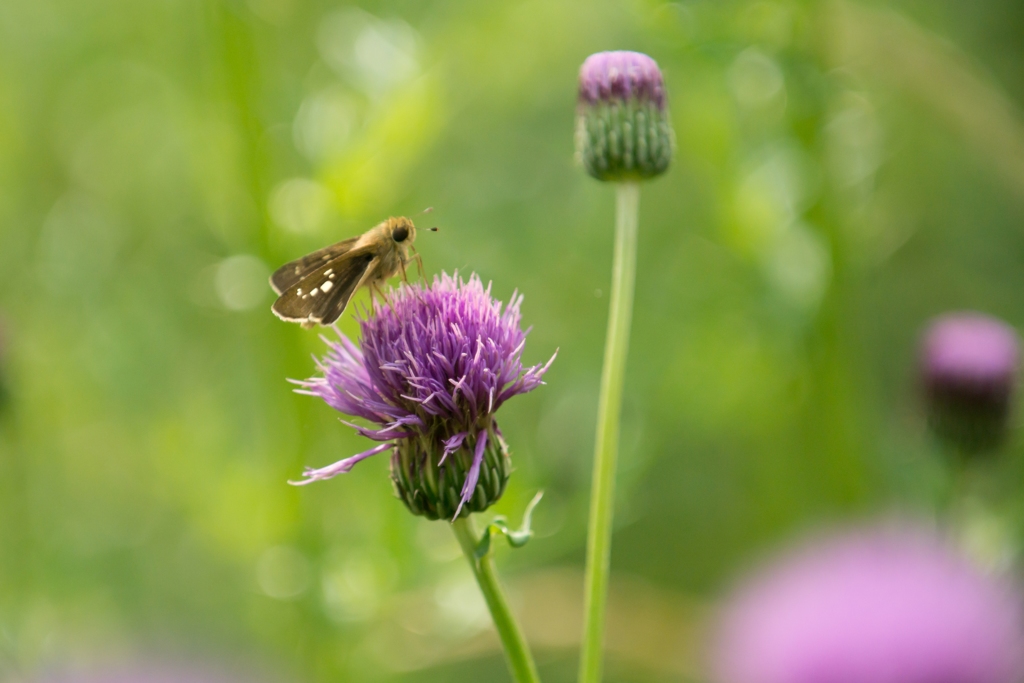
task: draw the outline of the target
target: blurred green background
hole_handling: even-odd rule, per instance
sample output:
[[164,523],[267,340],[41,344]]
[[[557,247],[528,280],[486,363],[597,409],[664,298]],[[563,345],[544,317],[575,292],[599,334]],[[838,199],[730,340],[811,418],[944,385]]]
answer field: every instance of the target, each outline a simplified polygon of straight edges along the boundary
[[[501,418],[518,470],[498,510],[514,519],[539,487],[548,492],[535,517],[538,536],[525,549],[498,555],[548,682],[574,679],[589,473],[611,258],[613,192],[573,165],[576,71],[587,54],[612,48],[647,51],[664,69],[679,149],[672,169],[643,188],[636,308],[628,375],[615,549],[608,680],[634,683],[699,679],[701,619],[737,570],[781,538],[827,522],[899,510],[928,511],[945,476],[922,427],[913,384],[916,336],[929,316],[970,307],[1024,323],[1024,6],[1017,0],[570,2],[391,1],[350,5],[320,0],[2,0],[0,18],[0,680],[24,681],[43,670],[149,658],[211,661],[274,681],[502,681],[507,675],[470,575],[445,524],[414,519],[393,496],[382,456],[331,482],[295,490],[285,480],[366,448],[324,403],[291,393],[285,378],[309,377],[323,345],[315,333],[275,320],[265,276],[284,261],[365,229],[386,217],[436,207],[418,244],[429,271],[477,271],[502,299],[522,290],[531,364],[561,348],[545,387],[504,407]],[[996,477],[998,519],[1019,530],[1022,443],[1016,438]]]

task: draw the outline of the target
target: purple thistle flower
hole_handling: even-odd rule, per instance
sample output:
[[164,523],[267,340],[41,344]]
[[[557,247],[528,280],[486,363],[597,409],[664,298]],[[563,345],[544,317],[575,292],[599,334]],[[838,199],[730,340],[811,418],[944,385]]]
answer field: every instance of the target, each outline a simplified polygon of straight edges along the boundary
[[997,319],[977,313],[954,313],[939,318],[930,325],[923,338],[921,354],[921,379],[925,395],[930,426],[938,436],[964,453],[973,453],[992,449],[999,445],[1005,436],[1012,398],[1014,393],[1019,356],[1017,335],[1014,329]]
[[625,51],[595,53],[587,58],[581,68],[579,78],[576,136],[577,155],[589,174],[600,180],[634,180],[657,176],[668,168],[674,147],[674,137],[666,107],[666,95],[662,75],[655,61],[645,54]]
[[362,349],[339,332],[338,342],[327,341],[331,351],[317,364],[323,375],[299,383],[303,393],[319,397],[340,412],[377,424],[371,429],[348,423],[359,433],[382,444],[323,468],[307,470],[299,486],[347,472],[358,462],[386,450],[392,450],[392,477],[399,495],[414,513],[432,518],[449,517],[485,509],[501,495],[510,472],[507,449],[493,414],[511,397],[537,389],[555,356],[543,365],[524,367],[521,360],[527,333],[520,326],[521,295],[514,293],[507,308],[494,299],[475,274],[464,282],[456,275],[436,277],[430,286],[405,284],[389,293],[383,305],[374,301],[371,314],[360,319]]
[[1024,672],[1024,631],[1019,593],[1007,583],[984,575],[927,531],[904,527],[853,533],[813,543],[771,566],[746,583],[725,606],[715,644],[714,679],[723,683],[1019,683]]

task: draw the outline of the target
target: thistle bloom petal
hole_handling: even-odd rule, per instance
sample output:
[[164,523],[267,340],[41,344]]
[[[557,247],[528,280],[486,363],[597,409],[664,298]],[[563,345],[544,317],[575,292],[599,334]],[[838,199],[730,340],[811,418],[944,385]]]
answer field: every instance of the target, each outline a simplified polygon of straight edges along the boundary
[[580,70],[577,114],[576,141],[577,155],[589,174],[600,180],[611,181],[642,179],[660,175],[668,168],[673,153],[674,137],[666,106],[666,95],[661,73],[655,61],[645,54],[625,51],[595,53],[586,59]]
[[458,450],[468,435],[468,432],[463,431],[456,434],[444,441],[444,449],[441,461],[442,464],[449,454]]
[[335,410],[376,424],[375,429],[348,423],[361,435],[383,444],[320,469],[307,469],[302,485],[348,472],[358,461],[392,449],[392,477],[399,495],[414,513],[434,518],[455,516],[484,509],[500,497],[510,472],[507,450],[493,415],[509,398],[538,388],[554,357],[545,364],[525,367],[521,359],[527,332],[520,327],[521,295],[514,293],[507,307],[494,299],[475,274],[466,281],[443,273],[429,286],[403,284],[360,321],[362,349],[339,332],[337,341],[325,339],[330,351],[318,364],[321,376],[300,382],[302,393],[320,397]]
[[460,511],[475,489],[478,481],[488,438],[488,432],[484,431],[477,435],[477,441],[471,466],[466,476],[464,484],[462,489],[460,502],[456,510],[455,517],[458,517]]
[[303,474],[306,479],[298,481],[289,481],[290,484],[298,486],[306,485],[313,482],[332,478],[336,475],[349,472],[358,462],[384,451],[393,448],[393,444],[385,443],[325,467],[317,469],[307,467]]
[[814,543],[763,571],[741,588],[725,608],[716,645],[715,680],[724,683],[916,683],[939,681],[946,683],[1018,683],[1024,673],[1024,630],[1019,593],[1007,583],[983,574],[927,531],[905,527],[853,533]]
[[921,353],[921,375],[930,426],[937,436],[964,453],[974,453],[993,449],[1001,443],[1005,435],[1015,387],[1019,358],[1018,338],[1014,329],[1000,320],[977,313],[955,313],[940,317],[930,325],[924,336]]

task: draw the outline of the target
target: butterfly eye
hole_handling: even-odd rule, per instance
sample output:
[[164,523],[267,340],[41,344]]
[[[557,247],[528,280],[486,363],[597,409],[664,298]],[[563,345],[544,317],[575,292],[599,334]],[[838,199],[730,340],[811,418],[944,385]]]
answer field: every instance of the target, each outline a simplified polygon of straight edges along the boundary
[[408,236],[409,232],[407,228],[403,226],[396,228],[393,232],[392,237],[395,242],[403,242]]

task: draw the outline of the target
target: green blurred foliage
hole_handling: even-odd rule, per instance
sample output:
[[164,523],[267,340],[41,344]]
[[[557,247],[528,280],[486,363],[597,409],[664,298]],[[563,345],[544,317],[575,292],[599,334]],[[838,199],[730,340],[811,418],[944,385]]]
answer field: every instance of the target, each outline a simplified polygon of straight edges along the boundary
[[[928,512],[946,476],[923,431],[913,386],[913,350],[923,321],[950,308],[976,308],[1024,323],[1024,7],[1013,0],[898,0],[860,4],[837,0],[539,1],[504,3],[382,1],[353,6],[322,0],[5,0],[0,9],[0,676],[21,681],[39,667],[149,651],[240,661],[295,681],[505,680],[499,655],[458,656],[487,623],[445,523],[413,519],[392,495],[384,457],[365,462],[345,477],[299,490],[284,484],[306,465],[324,465],[365,447],[323,403],[291,393],[285,379],[310,376],[320,339],[272,317],[266,275],[278,264],[391,216],[436,210],[416,220],[441,226],[418,240],[428,271],[478,271],[500,297],[524,291],[529,363],[561,351],[544,387],[502,409],[518,472],[498,510],[515,521],[537,488],[548,492],[535,517],[537,539],[498,558],[509,576],[581,565],[595,408],[610,272],[613,192],[573,165],[575,73],[588,53],[631,48],[654,55],[664,69],[679,149],[668,175],[643,187],[636,308],[627,389],[613,570],[669,593],[710,600],[760,550],[802,528],[896,509]],[[1020,439],[996,465],[993,497],[1001,519],[1019,527]],[[391,629],[428,632],[454,655],[438,658],[399,647]],[[547,681],[572,680],[572,644],[539,651]],[[612,657],[610,681],[683,680],[684,675],[635,666]],[[395,596],[425,596],[433,615],[410,626]]]

